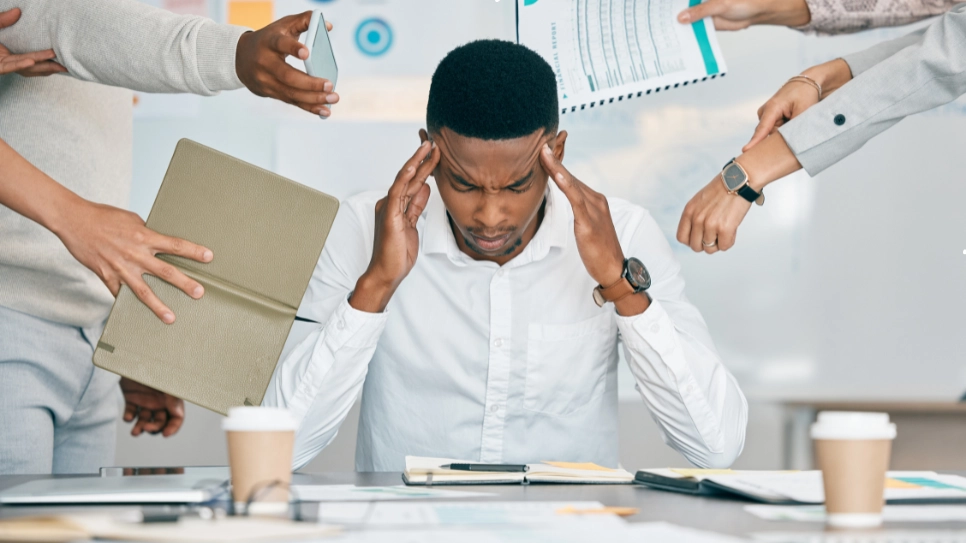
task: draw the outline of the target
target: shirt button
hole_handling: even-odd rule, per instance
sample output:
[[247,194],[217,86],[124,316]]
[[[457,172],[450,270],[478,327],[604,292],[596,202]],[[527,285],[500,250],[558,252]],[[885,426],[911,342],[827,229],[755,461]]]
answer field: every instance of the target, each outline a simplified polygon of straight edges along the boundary
[[499,268],[497,272],[497,276],[501,277],[504,276],[505,273],[503,268]]
[[660,331],[660,327],[659,324],[654,323],[650,328],[651,332],[656,333]]
[[342,330],[345,328],[345,324],[344,320],[341,320],[341,319],[337,321],[336,326],[338,330]]
[[498,338],[493,341],[493,343],[494,347],[499,348],[503,346],[503,340],[499,338]]
[[500,410],[500,406],[496,404],[495,404],[491,406],[490,410],[492,413],[496,413]]
[[838,114],[834,117],[833,121],[836,125],[841,126],[845,124],[846,120],[845,116],[842,114]]

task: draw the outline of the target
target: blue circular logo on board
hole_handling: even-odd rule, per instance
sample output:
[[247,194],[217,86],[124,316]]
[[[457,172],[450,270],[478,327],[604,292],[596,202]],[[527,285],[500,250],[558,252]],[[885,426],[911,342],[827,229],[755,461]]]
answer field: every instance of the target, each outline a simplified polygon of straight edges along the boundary
[[393,38],[392,30],[388,23],[379,18],[371,18],[363,21],[359,24],[355,36],[356,46],[365,54],[371,56],[379,56],[385,54],[390,48],[392,44]]

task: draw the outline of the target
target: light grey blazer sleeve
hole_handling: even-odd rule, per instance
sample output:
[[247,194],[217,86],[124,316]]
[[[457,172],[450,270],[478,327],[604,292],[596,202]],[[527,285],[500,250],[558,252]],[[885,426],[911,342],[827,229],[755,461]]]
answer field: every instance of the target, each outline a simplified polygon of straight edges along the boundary
[[[888,42],[880,46],[897,52],[855,75],[853,80],[779,129],[785,140],[806,171],[811,175],[815,175],[862,147],[866,142],[908,116],[943,105],[966,93],[966,4],[961,4],[940,18],[909,44]],[[866,62],[860,59],[856,66],[861,70]],[[876,53],[862,53],[874,57]]]
[[147,92],[164,93],[191,93],[205,95],[243,87],[235,72],[235,55],[239,38],[246,28],[216,23],[204,17],[179,15],[132,0],[0,0],[0,11],[21,7],[22,17],[16,24],[0,31],[0,42],[16,53],[54,48],[57,61],[66,67],[70,75],[82,80]]

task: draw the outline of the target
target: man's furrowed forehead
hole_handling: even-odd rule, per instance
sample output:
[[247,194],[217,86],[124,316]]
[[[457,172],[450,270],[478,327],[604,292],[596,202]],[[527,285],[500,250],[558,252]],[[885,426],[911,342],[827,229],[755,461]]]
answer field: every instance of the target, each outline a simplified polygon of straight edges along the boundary
[[539,156],[544,144],[553,138],[554,133],[548,133],[542,129],[524,137],[502,140],[486,140],[463,136],[445,127],[431,135],[441,152],[440,168],[444,173],[474,185],[497,189],[510,185],[531,174],[539,162]]

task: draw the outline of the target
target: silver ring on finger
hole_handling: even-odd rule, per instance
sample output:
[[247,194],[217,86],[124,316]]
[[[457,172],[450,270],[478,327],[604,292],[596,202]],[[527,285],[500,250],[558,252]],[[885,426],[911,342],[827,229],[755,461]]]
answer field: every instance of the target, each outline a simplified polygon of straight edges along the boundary
[[715,239],[715,240],[709,243],[702,240],[702,245],[707,248],[714,247],[717,245],[717,239]]

